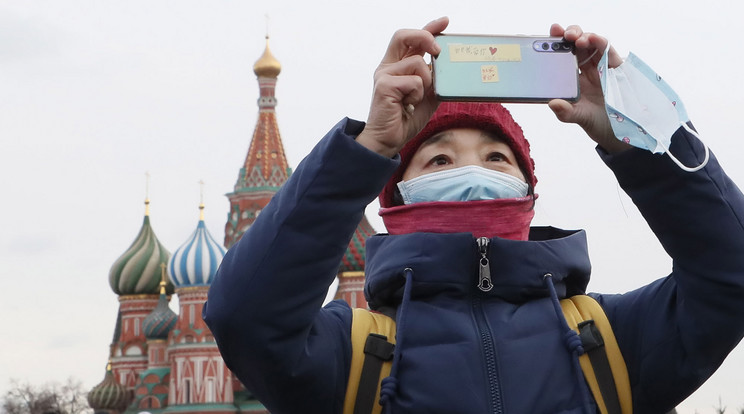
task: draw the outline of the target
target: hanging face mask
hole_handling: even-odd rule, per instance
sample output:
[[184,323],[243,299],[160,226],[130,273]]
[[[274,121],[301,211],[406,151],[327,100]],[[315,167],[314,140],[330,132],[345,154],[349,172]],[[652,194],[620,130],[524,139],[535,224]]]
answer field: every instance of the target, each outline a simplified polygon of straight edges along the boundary
[[472,165],[463,167],[440,171],[427,174],[406,181],[402,181],[397,184],[405,204],[409,204],[421,202],[444,201],[461,201],[484,200],[526,197],[528,190],[527,183],[518,178],[511,175],[477,166]]
[[706,145],[705,160],[697,167],[686,167],[669,152],[672,134],[681,126],[696,137],[699,137],[687,124],[689,118],[680,99],[664,80],[647,65],[632,53],[628,57],[618,68],[608,68],[609,43],[598,65],[606,109],[613,131],[618,139],[633,146],[656,153],[666,153],[683,170],[693,172],[702,168],[708,163],[709,151]]

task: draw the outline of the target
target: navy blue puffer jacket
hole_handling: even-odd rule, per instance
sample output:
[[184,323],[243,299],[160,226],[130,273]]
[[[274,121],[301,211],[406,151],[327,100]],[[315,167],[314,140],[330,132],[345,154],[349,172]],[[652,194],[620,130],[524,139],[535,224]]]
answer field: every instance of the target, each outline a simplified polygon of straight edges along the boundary
[[[489,239],[487,250],[494,289],[484,293],[477,288],[479,250],[473,235],[420,233],[398,236],[378,235],[367,240],[366,291],[371,308],[390,306],[398,309],[398,356],[393,377],[387,381],[387,413],[584,413],[597,411],[576,364],[576,355],[564,339],[565,332],[553,307],[554,300],[584,292],[591,272],[584,232],[534,227],[528,241]],[[203,315],[214,334],[227,365],[272,413],[341,413],[349,370],[351,309],[339,300],[320,308],[349,241],[367,206],[376,196],[397,166],[397,162],[371,153],[353,141],[364,125],[347,119],[336,126],[306,158],[244,236],[226,255],[209,293]],[[744,198],[713,157],[705,168],[695,173],[683,172],[666,157],[635,149],[611,156],[600,152],[674,261],[672,274],[624,295],[594,295],[606,311],[629,370],[635,413],[661,413],[670,410],[709,377],[744,335]],[[672,138],[672,151],[684,164],[697,165],[703,152],[701,143],[681,128]]]

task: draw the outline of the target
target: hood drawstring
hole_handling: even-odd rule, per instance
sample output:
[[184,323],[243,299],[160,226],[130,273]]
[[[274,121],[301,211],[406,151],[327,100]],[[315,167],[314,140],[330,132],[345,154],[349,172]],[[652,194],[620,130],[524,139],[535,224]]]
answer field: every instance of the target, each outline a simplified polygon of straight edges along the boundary
[[547,273],[542,277],[549,291],[552,305],[564,332],[563,335],[564,344],[572,356],[573,367],[578,387],[580,391],[584,407],[585,412],[589,414],[593,413],[588,392],[584,384],[583,373],[579,361],[579,357],[585,353],[580,337],[574,330],[569,327],[562,310],[556,290],[553,283],[553,274]]
[[411,268],[404,269],[405,281],[403,296],[399,311],[399,315],[396,322],[397,326],[396,333],[396,343],[390,375],[382,380],[380,392],[380,403],[384,408],[384,412],[387,414],[391,413],[392,408],[390,403],[397,396],[398,386],[397,372],[401,355],[401,350],[403,346],[403,338],[405,331],[405,317],[411,296],[413,272]]
[[[396,343],[390,375],[382,380],[380,392],[380,403],[383,407],[384,413],[389,414],[393,411],[391,401],[396,398],[398,390],[398,382],[397,375],[405,331],[405,317],[407,313],[407,308],[410,301],[413,282],[413,272],[412,268],[406,268],[404,272],[405,282],[403,295],[397,320]],[[584,409],[587,414],[592,414],[591,399],[585,386],[581,367],[578,358],[585,352],[578,334],[567,325],[552,278],[553,274],[547,273],[542,277],[549,291],[552,305],[563,330],[563,336],[564,344],[572,356],[573,367],[578,387],[580,391]]]

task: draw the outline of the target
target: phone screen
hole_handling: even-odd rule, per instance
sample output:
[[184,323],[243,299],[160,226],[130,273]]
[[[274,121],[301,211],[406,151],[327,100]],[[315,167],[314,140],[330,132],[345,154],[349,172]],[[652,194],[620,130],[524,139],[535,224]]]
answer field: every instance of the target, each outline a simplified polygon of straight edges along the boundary
[[435,38],[442,50],[438,57],[432,59],[434,86],[438,98],[442,100],[476,100],[504,102],[545,102],[557,98],[575,102],[579,97],[578,66],[573,50],[573,45],[555,37],[523,36],[451,35],[440,35]]

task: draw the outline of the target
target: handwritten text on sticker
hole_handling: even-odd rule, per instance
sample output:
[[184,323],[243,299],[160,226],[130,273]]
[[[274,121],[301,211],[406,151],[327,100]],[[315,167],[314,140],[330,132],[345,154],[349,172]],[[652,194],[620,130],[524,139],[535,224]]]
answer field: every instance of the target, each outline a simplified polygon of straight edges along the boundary
[[482,82],[486,83],[499,82],[498,69],[497,65],[481,65],[481,78]]
[[516,44],[453,44],[448,45],[449,47],[450,61],[455,62],[516,62],[521,61],[521,52],[520,45]]

